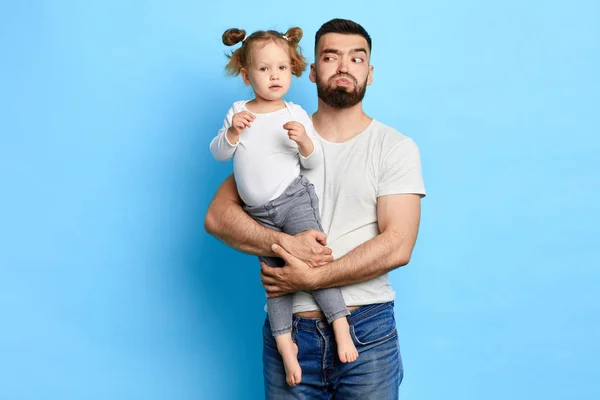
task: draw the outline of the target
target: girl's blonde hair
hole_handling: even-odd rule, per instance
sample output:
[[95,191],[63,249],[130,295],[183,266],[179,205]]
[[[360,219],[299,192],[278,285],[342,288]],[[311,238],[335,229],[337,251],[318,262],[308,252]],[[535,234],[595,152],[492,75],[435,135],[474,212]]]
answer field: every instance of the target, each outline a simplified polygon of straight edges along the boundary
[[285,34],[272,30],[254,32],[250,36],[246,37],[246,31],[234,28],[226,30],[222,36],[222,40],[225,45],[230,46],[242,42],[242,46],[228,55],[229,61],[225,68],[228,74],[234,76],[240,74],[241,68],[247,68],[250,64],[250,53],[252,46],[261,42],[266,42],[270,40],[277,43],[284,43],[288,46],[291,63],[292,74],[299,77],[306,68],[307,63],[298,44],[303,35],[302,29],[298,27],[292,27]]

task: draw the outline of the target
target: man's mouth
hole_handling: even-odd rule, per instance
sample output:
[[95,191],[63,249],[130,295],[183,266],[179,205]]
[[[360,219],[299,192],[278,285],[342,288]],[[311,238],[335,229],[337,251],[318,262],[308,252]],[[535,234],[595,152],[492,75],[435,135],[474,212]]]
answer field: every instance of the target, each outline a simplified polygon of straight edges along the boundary
[[333,76],[332,81],[337,85],[347,86],[350,85],[354,85],[356,81],[353,77],[348,74],[340,74],[337,76]]

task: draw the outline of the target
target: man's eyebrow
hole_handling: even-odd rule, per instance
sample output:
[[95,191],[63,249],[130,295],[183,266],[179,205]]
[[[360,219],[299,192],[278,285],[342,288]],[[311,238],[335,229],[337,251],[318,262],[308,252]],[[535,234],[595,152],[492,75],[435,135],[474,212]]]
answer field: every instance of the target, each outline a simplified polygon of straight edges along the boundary
[[[338,55],[342,55],[343,53],[341,50],[332,48],[326,48],[321,51],[321,54],[332,53]],[[350,50],[349,53],[353,53],[362,52],[366,54],[364,55],[368,54],[366,49],[361,47],[362,48],[355,48]]]
[[367,50],[364,48],[355,48],[351,50],[350,53],[362,52],[366,54],[367,54]]
[[329,53],[338,54],[336,55],[341,55],[342,53],[342,51],[338,49],[330,48],[326,48],[321,51],[321,54]]

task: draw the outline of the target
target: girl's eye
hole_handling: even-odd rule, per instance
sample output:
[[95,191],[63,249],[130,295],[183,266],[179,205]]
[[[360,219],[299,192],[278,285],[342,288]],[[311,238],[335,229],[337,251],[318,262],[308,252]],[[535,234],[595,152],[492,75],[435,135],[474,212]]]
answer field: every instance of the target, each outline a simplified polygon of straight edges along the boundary
[[266,67],[262,67],[258,70],[262,72],[267,71],[268,68]]
[[287,68],[287,66],[280,66],[280,70],[286,70]]

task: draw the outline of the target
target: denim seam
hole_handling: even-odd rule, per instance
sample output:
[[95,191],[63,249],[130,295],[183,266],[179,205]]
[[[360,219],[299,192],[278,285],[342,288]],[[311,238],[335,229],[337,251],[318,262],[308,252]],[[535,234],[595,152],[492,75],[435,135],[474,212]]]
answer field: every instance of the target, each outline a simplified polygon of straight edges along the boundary
[[321,331],[317,326],[316,331],[318,332],[319,336],[319,344],[321,351],[321,379],[323,383],[324,384],[329,383],[328,382],[325,376],[326,366],[326,362],[325,358],[327,351],[327,341],[324,334]]
[[[349,325],[352,325],[379,312],[383,309],[391,305],[393,306],[393,302],[388,302],[384,303],[380,303],[375,307],[371,310],[360,313],[350,313],[348,319]],[[315,326],[311,326],[305,323],[301,323],[302,320],[310,321],[314,322],[326,319],[316,319],[302,318],[295,315],[294,314],[294,318],[299,322],[296,323],[297,329],[301,330],[312,331],[319,331]]]
[[302,320],[305,320],[313,322],[317,322],[320,320],[318,319],[308,319],[299,317],[295,315],[294,315],[292,320],[296,321],[295,325],[298,330],[313,331],[318,331],[318,330],[314,324],[309,325],[305,323],[301,323]]
[[275,211],[274,207],[267,207],[266,210],[269,217],[274,224],[275,225],[277,226],[278,225],[276,222],[277,213]]
[[373,315],[379,312],[385,308],[393,304],[394,303],[387,302],[385,303],[381,303],[377,306],[370,310],[363,312],[365,313],[361,313],[355,314],[350,316],[349,320],[350,324],[352,324],[356,323]]
[[[301,176],[298,176],[288,185],[282,194],[277,198],[290,198],[295,196],[292,194],[290,194],[290,190],[294,188],[299,184],[301,184],[302,186]],[[285,200],[288,201],[290,200]]]
[[312,188],[307,187],[307,191],[309,195],[309,198],[311,202],[311,208],[312,208],[315,219],[316,220],[319,227],[319,230],[323,232],[324,230],[321,223],[320,217],[318,211],[318,200],[316,194],[314,190],[314,187]]
[[354,339],[358,344],[363,346],[370,345],[386,341],[393,338],[397,336],[397,330],[395,327],[392,332],[380,338],[367,342],[361,342],[358,338],[355,331],[354,326],[351,326],[350,329],[351,334]]

